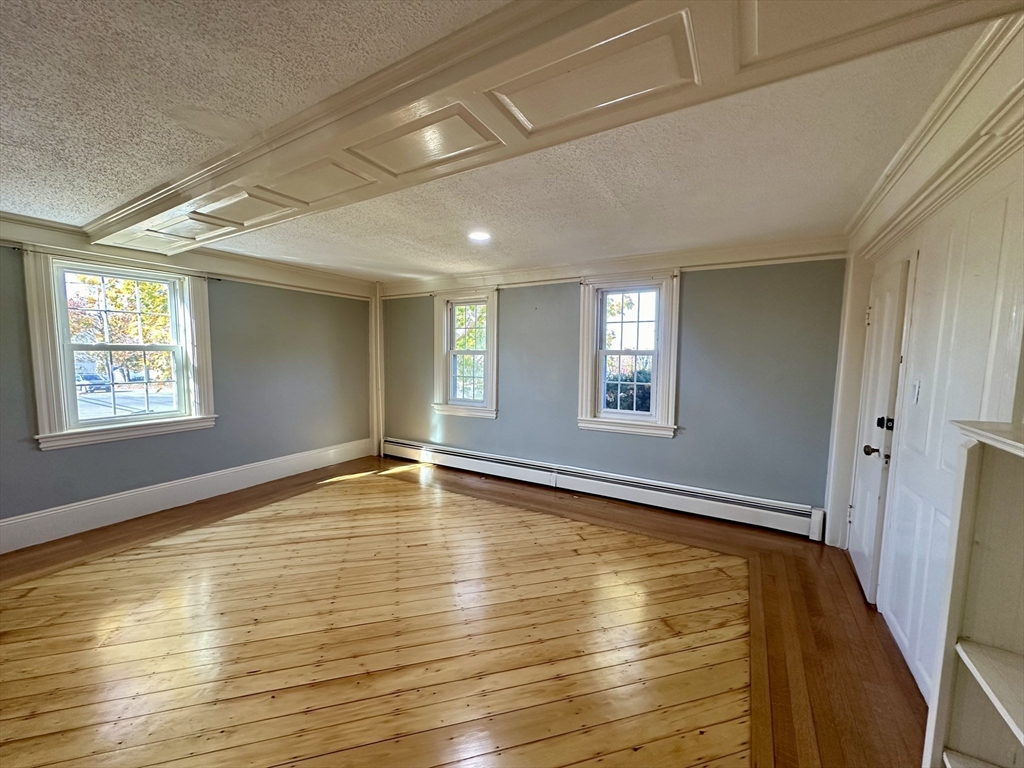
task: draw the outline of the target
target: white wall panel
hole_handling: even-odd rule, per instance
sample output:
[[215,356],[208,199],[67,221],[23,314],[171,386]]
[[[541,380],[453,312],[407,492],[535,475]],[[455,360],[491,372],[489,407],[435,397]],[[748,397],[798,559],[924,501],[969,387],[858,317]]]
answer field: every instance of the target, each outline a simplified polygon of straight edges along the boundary
[[1018,152],[907,236],[921,249],[911,303],[911,327],[900,385],[902,390],[886,525],[878,602],[923,692],[929,695],[937,663],[940,590],[947,561],[950,509],[953,502],[960,436],[951,419],[1010,421],[1021,352],[1021,319],[1024,313],[1024,156]]

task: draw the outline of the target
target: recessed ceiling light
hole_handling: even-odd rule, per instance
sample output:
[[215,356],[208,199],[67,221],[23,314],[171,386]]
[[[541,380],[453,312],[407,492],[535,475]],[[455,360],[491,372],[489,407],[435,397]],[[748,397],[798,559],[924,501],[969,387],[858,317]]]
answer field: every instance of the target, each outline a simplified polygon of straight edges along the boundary
[[475,230],[468,233],[469,238],[474,241],[483,242],[487,241],[491,239],[491,234],[485,231],[479,230]]

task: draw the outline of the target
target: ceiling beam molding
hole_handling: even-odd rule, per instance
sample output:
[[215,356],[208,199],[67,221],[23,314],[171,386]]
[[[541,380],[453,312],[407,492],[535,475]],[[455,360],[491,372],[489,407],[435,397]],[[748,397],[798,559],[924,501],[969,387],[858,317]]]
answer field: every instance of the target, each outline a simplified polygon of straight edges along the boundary
[[503,288],[561,282],[574,282],[584,278],[653,272],[678,269],[685,271],[750,266],[846,257],[848,241],[844,234],[833,237],[745,242],[713,247],[681,250],[594,261],[582,264],[446,277],[387,282],[381,284],[381,298],[388,299],[427,295],[443,291],[480,288]]
[[173,255],[295,218],[351,204],[826,67],[918,39],[1017,11],[1020,0],[923,0],[912,5],[895,3],[846,4],[825,10],[778,0],[567,0],[557,3],[529,0],[508,5],[202,165],[186,175],[115,209],[85,226],[89,241]]
[[[112,242],[121,238],[134,247],[173,252],[189,249],[199,243],[154,229],[180,216],[187,216],[237,195],[243,187],[256,193],[248,197],[271,203],[256,220],[224,219],[223,233],[212,229],[200,238],[208,242],[342,204],[357,202],[399,188],[468,168],[464,151],[444,156],[446,172],[441,173],[435,160],[416,172],[382,166],[359,148],[374,143],[372,138],[359,142],[359,129],[369,125],[376,137],[422,121],[424,117],[461,104],[467,94],[451,95],[451,88],[482,69],[489,69],[630,4],[632,0],[567,0],[555,3],[539,0],[510,3],[467,26],[208,161],[180,179],[158,187],[84,225],[92,242]],[[276,195],[272,187],[295,171],[317,172],[323,159],[341,168],[334,178],[312,186],[325,196],[318,199]],[[461,147],[478,122],[471,117],[463,123],[447,122],[443,127],[461,134],[452,140]],[[417,126],[438,135],[445,132],[437,124],[452,117],[446,113],[434,124]],[[136,235],[156,231],[163,236],[164,244],[143,240]],[[381,120],[389,126],[376,130]],[[401,140],[409,134],[390,137]]]
[[92,255],[133,264],[144,264],[180,272],[303,291],[369,300],[374,286],[370,282],[329,272],[287,265],[272,261],[248,257],[211,249],[197,249],[174,256],[169,256],[138,250],[91,244],[83,228],[8,213],[0,212],[0,243],[13,246],[31,245],[69,255]]
[[913,227],[992,168],[1024,147],[1024,14],[1019,13],[991,23],[983,35],[884,172],[848,226],[851,253],[871,259],[881,255]]
[[[564,0],[556,4],[543,0],[520,0],[506,5],[435,43],[393,64],[285,120],[256,136],[210,159],[180,178],[158,187],[86,224],[84,229],[92,235],[119,228],[141,211],[153,206],[192,196],[191,190],[209,184],[214,177],[241,167],[265,154],[319,129],[338,119],[375,106],[383,108],[396,93],[417,87],[431,89],[423,84],[491,47],[499,47],[515,36],[540,23],[551,23],[555,17],[582,4],[585,0]],[[611,2],[618,6],[623,4],[622,0],[599,0],[612,11]]]

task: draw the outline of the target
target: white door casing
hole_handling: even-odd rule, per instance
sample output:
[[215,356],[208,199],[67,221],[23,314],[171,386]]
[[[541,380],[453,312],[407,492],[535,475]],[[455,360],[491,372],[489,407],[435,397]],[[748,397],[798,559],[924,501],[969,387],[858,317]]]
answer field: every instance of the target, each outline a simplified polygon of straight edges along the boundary
[[937,621],[948,562],[950,513],[954,499],[960,436],[951,419],[1010,421],[1016,391],[1024,323],[1024,157],[1019,151],[926,221],[905,238],[920,251],[910,306],[913,317],[906,344],[897,417],[898,430],[891,464],[877,598],[879,607],[926,698],[930,696],[937,668],[940,634]]
[[910,262],[904,258],[892,263],[879,264],[871,286],[868,315],[868,338],[865,350],[863,396],[860,415],[859,440],[850,510],[849,552],[866,598],[871,603],[875,603],[885,506],[885,501],[893,437],[907,289]]

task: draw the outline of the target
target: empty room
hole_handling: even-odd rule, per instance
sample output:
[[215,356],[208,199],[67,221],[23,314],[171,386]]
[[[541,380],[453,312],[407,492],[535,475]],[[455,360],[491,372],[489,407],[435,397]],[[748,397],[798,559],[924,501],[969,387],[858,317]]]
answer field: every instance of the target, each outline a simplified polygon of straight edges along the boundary
[[503,768],[1024,768],[1024,0],[0,0],[0,768]]

